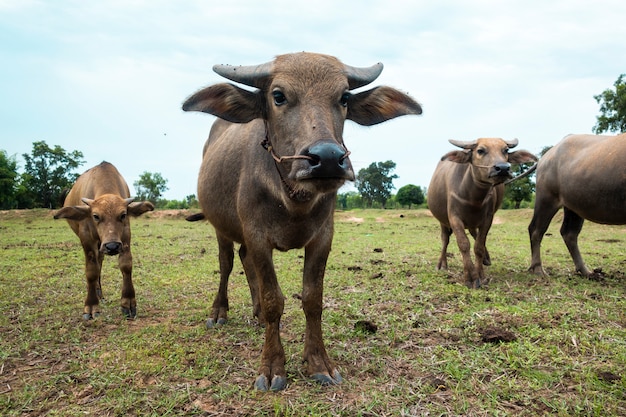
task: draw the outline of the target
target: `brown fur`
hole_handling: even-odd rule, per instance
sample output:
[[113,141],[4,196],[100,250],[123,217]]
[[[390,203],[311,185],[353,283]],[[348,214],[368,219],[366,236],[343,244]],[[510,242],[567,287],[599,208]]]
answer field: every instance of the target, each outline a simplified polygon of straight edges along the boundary
[[578,237],[585,219],[602,224],[622,225],[626,223],[626,133],[615,136],[571,135],[566,137],[543,156],[537,165],[536,199],[533,217],[529,226],[532,257],[530,271],[546,275],[542,265],[540,252],[542,239],[553,217],[560,208],[564,208],[564,217],[560,232],[574,262],[577,271],[587,277],[593,273],[584,263],[578,247]]
[[242,243],[239,251],[251,292],[254,313],[265,326],[265,340],[256,387],[262,390],[282,390],[286,383],[285,357],[279,334],[279,324],[285,302],[272,262],[272,251],[305,248],[302,300],[306,321],[304,356],[310,375],[323,384],[335,384],[341,382],[341,376],[327,354],[322,337],[321,323],[323,280],[333,234],[333,215],[337,189],[347,180],[353,180],[354,174],[346,154],[342,170],[320,163],[318,172],[313,159],[287,159],[279,163],[260,144],[268,138],[275,156],[309,155],[319,145],[344,152],[343,128],[346,118],[367,126],[406,114],[421,114],[420,105],[406,95],[387,86],[348,96],[349,86],[355,85],[347,68],[334,57],[308,53],[280,55],[271,63],[262,65],[250,72],[259,76],[250,80],[250,84],[261,88],[253,93],[230,84],[218,84],[199,91],[184,103],[183,109],[203,111],[224,118],[215,122],[204,148],[198,183],[198,197],[204,216],[215,226],[219,247],[220,285],[207,326],[226,323],[228,307],[227,284],[233,266],[234,242]]
[[130,243],[131,236],[129,216],[138,216],[155,208],[150,202],[133,203],[127,184],[114,166],[106,161],[81,174],[65,199],[64,206],[54,215],[54,219],[65,218],[71,228],[79,238],[85,254],[85,269],[87,284],[87,292],[83,317],[88,320],[100,314],[99,301],[102,297],[100,281],[102,264],[105,255],[119,255],[118,263],[123,276],[121,305],[122,311],[128,318],[136,317],[136,304],[135,293],[132,281],[132,257]]
[[[454,233],[463,259],[465,284],[471,288],[478,288],[485,277],[483,265],[489,265],[491,261],[486,246],[486,238],[493,221],[494,215],[502,203],[504,188],[503,182],[510,177],[509,163],[517,164],[535,160],[535,156],[525,151],[508,152],[509,149],[517,145],[517,141],[508,142],[498,138],[483,138],[460,145],[466,149],[459,151],[453,151],[443,156],[436,168],[428,188],[428,207],[441,226],[442,251],[436,269],[447,269],[447,251],[450,235]],[[475,240],[474,249],[476,264],[472,262],[470,254],[470,242],[464,230],[468,229]]]

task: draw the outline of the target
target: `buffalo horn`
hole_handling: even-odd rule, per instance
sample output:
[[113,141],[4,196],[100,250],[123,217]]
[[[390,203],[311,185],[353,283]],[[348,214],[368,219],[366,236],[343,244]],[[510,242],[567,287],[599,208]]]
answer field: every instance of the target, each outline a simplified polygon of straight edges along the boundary
[[344,64],[344,71],[348,79],[350,89],[355,89],[368,84],[374,81],[381,73],[383,69],[383,63],[378,63],[372,66],[364,68],[359,68],[350,66]]
[[452,145],[465,149],[472,149],[477,145],[477,141],[476,140],[472,141],[462,141],[453,139],[449,139],[449,141]]
[[505,142],[509,148],[513,148],[517,146],[519,142],[517,138],[515,138],[511,140],[505,140]]
[[262,88],[265,80],[270,76],[273,65],[273,62],[269,62],[263,64],[251,66],[214,65],[213,68],[214,72],[232,81],[253,87]]

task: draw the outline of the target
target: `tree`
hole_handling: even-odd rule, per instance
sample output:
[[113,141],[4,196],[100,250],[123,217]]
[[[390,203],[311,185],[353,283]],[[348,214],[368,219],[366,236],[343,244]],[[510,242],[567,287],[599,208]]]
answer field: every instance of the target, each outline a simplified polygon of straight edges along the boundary
[[63,190],[72,186],[79,174],[72,172],[84,163],[82,152],[78,151],[67,152],[57,144],[53,149],[49,147],[45,141],[33,142],[33,150],[31,155],[27,154],[22,155],[25,160],[25,170],[21,177],[22,186],[20,198],[23,201],[33,202],[27,208],[36,207],[55,208],[62,205],[61,198]]
[[[534,172],[524,177],[516,180],[506,186],[505,189],[504,199],[510,201],[515,209],[520,209],[522,201],[532,201],[535,189],[535,182],[531,180],[535,174]],[[527,170],[534,164],[530,163],[524,163],[518,165],[516,168],[512,169],[512,174],[516,176],[520,175]]]
[[624,80],[625,74],[621,74],[614,84],[615,90],[607,89],[598,95],[594,96],[594,98],[600,106],[601,115],[597,116],[597,123],[592,129],[594,133],[598,134],[609,131],[612,132],[626,132],[626,80]]
[[17,204],[16,196],[17,192],[18,182],[19,175],[17,171],[17,164],[15,156],[9,157],[5,150],[0,150],[0,209],[8,209],[15,208]]
[[359,192],[370,208],[374,202],[378,202],[384,207],[391,194],[391,190],[394,188],[392,181],[399,176],[390,173],[395,169],[396,165],[393,161],[389,160],[385,162],[372,163],[369,167],[359,170],[356,179],[356,185]]
[[147,200],[158,206],[159,201],[162,193],[168,190],[167,183],[168,181],[162,177],[161,173],[152,173],[145,171],[140,175],[140,179],[133,183],[135,189],[137,193],[136,198],[138,200],[143,201]]
[[408,205],[410,210],[412,204],[418,205],[423,203],[425,199],[424,193],[421,187],[411,184],[409,184],[404,186],[399,189],[396,195],[396,199],[401,206],[405,206]]

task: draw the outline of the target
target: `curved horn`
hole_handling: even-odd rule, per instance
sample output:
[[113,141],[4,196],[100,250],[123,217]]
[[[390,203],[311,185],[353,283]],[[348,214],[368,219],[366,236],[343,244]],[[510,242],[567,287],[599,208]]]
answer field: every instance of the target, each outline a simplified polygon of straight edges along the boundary
[[348,78],[349,88],[352,90],[368,84],[374,81],[381,73],[383,69],[383,63],[378,63],[370,67],[362,68],[354,67],[344,64],[344,72]]
[[461,148],[466,149],[471,149],[475,148],[477,144],[477,140],[471,141],[462,141],[453,139],[449,139],[449,142],[454,145]]
[[251,66],[214,65],[213,68],[214,72],[230,80],[253,87],[261,88],[265,80],[270,76],[273,65],[273,61],[262,64]]
[[515,138],[511,140],[505,140],[505,142],[509,148],[513,148],[517,146],[519,142],[517,138]]

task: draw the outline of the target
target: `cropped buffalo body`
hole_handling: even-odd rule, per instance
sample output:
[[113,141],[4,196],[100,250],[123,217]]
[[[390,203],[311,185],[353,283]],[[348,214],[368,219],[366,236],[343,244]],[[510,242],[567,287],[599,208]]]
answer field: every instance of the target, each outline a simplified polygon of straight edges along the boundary
[[[428,206],[434,217],[440,222],[441,228],[442,250],[436,269],[447,269],[447,249],[451,233],[455,235],[463,260],[465,284],[470,288],[479,288],[485,277],[483,265],[490,265],[490,258],[486,246],[486,240],[495,213],[502,203],[504,188],[503,182],[511,177],[511,165],[537,160],[535,156],[525,151],[508,152],[510,148],[517,146],[517,139],[507,141],[497,138],[483,138],[468,142],[449,140],[454,145],[464,149],[460,151],[452,151],[443,156],[435,170],[428,189]],[[476,263],[472,262],[470,254],[470,242],[464,230],[468,229],[475,240],[474,250]]]
[[206,326],[211,327],[226,322],[228,309],[227,284],[233,266],[234,242],[240,243],[239,255],[249,284],[253,305],[253,312],[265,326],[265,338],[256,388],[262,390],[280,390],[286,386],[285,356],[279,334],[279,323],[283,312],[284,300],[273,265],[273,249],[282,251],[305,247],[302,304],[306,319],[303,360],[307,362],[309,375],[323,384],[338,384],[341,380],[340,373],[328,356],[323,342],[321,325],[323,280],[333,234],[333,215],[337,190],[345,181],[354,179],[354,174],[343,139],[344,120],[349,119],[362,125],[373,125],[402,115],[422,113],[419,104],[402,92],[383,86],[356,93],[350,91],[373,82],[382,70],[382,63],[366,68],[351,67],[330,56],[308,53],[279,55],[273,62],[251,67],[216,65],[213,70],[229,79],[258,89],[252,92],[230,84],[217,84],[198,91],[184,103],[183,109],[206,112],[219,117],[214,124],[204,148],[198,183],[198,198],[205,218],[215,226],[219,249],[220,285]]
[[85,254],[85,266],[87,289],[83,318],[87,320],[100,314],[99,301],[102,297],[101,286],[101,271],[104,255],[119,255],[118,262],[123,278],[121,301],[121,308],[124,315],[129,318],[136,317],[136,304],[135,293],[132,281],[132,257],[130,244],[131,236],[129,216],[138,216],[155,208],[150,202],[132,202],[127,184],[116,168],[111,163],[103,162],[80,175],[65,199],[64,206],[54,215],[54,219],[65,218],[79,238]]
[[626,133],[615,136],[576,135],[567,136],[544,155],[537,165],[536,190],[536,199],[533,217],[529,226],[529,231],[532,257],[530,271],[546,275],[542,265],[540,252],[542,239],[554,215],[562,206],[564,213],[560,233],[572,257],[577,271],[586,277],[592,273],[584,263],[578,247],[578,236],[586,219],[596,223],[615,225],[626,225]]

